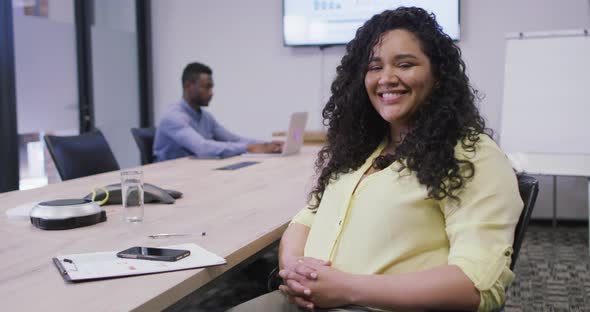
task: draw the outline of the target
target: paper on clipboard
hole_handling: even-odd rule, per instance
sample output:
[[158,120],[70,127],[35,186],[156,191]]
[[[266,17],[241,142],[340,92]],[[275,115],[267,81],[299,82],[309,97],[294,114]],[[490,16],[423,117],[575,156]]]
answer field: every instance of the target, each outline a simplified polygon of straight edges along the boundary
[[54,263],[65,280],[73,282],[129,276],[173,271],[213,266],[226,264],[226,260],[219,256],[193,243],[170,246],[166,246],[161,248],[169,248],[190,250],[191,255],[175,262],[120,258],[116,256],[117,251],[90,253],[81,254],[61,255],[53,258]]

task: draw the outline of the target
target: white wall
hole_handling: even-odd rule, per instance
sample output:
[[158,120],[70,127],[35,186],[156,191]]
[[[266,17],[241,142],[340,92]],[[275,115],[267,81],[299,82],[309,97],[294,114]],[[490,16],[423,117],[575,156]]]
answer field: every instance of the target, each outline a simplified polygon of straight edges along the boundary
[[139,126],[139,97],[136,31],[135,22],[135,0],[100,0],[94,2],[94,24],[91,29],[92,49],[95,126],[103,132],[121,168],[127,168],[140,165],[140,158],[138,149],[130,132],[130,128]]
[[[311,114],[308,124],[309,129],[321,129],[320,111],[329,94],[329,86],[337,65],[344,52],[343,46],[328,48],[323,51],[317,48],[283,48],[281,29],[282,0],[266,0],[235,1],[229,0],[204,1],[177,0],[173,1],[152,1],[155,120],[159,119],[170,104],[181,97],[180,77],[182,69],[188,62],[202,61],[214,69],[215,94],[209,110],[228,128],[240,134],[264,138],[274,131],[285,129],[290,111],[308,110]],[[584,28],[590,28],[590,2],[586,0],[519,0],[473,1],[462,0],[461,5],[461,46],[470,77],[475,87],[486,94],[480,108],[490,127],[498,132],[503,88],[505,34],[510,32]],[[586,189],[579,179],[563,178],[559,182],[558,211],[576,210],[587,214],[585,197]],[[537,207],[537,213],[549,217],[551,205],[551,178],[542,178],[542,191]]]
[[[460,44],[468,70],[469,76],[475,87],[486,95],[480,107],[490,126],[499,134],[500,128],[500,117],[503,94],[505,51],[505,34],[514,32],[543,31],[548,30],[590,28],[590,0],[521,0],[469,1],[463,0],[461,4],[461,39]],[[588,218],[587,197],[587,184],[585,179],[568,177],[557,177],[557,213],[559,218],[568,219],[584,219]],[[540,176],[540,191],[533,217],[538,218],[551,218],[553,208],[553,178]]]
[[140,157],[138,149],[130,131],[131,127],[139,127],[139,94],[137,78],[137,61],[136,34],[128,31],[122,31],[92,26],[92,34],[93,80],[95,126],[101,130],[110,146],[120,167],[127,168],[140,165]]
[[320,51],[316,48],[285,49],[282,44],[281,22],[282,2],[274,0],[242,1],[221,0],[215,1],[152,1],[153,43],[155,120],[159,120],[168,105],[181,98],[181,72],[186,64],[193,61],[199,61],[210,65],[214,72],[215,93],[209,110],[228,128],[243,135],[263,138],[269,136],[271,132],[286,128],[290,112],[301,110],[311,111],[308,125],[319,125],[320,97]]
[[462,0],[461,5],[461,39],[460,44],[471,80],[475,86],[487,96],[482,103],[481,110],[491,127],[499,131],[500,114],[503,95],[503,83],[505,52],[505,38],[506,33],[566,29],[590,28],[590,0],[520,0],[470,1]]
[[122,31],[131,33],[135,33],[136,27],[135,4],[135,0],[99,0],[94,2],[94,25],[103,29]]
[[59,21],[70,24],[74,25],[75,21],[75,14],[74,1],[68,0],[49,0],[48,3],[48,16],[50,20]]

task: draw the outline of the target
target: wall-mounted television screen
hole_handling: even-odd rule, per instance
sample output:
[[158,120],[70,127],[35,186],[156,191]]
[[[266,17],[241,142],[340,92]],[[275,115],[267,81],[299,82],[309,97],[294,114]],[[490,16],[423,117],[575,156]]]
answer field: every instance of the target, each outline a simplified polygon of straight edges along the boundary
[[394,9],[401,6],[414,6],[423,8],[428,11],[435,14],[438,22],[446,33],[454,40],[459,40],[460,35],[459,18],[459,0],[337,0],[283,0],[283,31],[284,45],[289,46],[330,45],[346,44],[353,38],[357,30],[367,20],[374,15],[388,9]]

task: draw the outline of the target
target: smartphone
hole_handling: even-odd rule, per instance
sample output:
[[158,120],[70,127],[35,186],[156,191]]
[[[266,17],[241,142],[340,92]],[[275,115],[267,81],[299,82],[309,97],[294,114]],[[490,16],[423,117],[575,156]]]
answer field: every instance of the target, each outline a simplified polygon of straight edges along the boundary
[[140,259],[162,261],[176,261],[186,257],[190,255],[190,251],[188,250],[169,249],[165,248],[141,247],[133,247],[117,253],[117,257],[123,258]]

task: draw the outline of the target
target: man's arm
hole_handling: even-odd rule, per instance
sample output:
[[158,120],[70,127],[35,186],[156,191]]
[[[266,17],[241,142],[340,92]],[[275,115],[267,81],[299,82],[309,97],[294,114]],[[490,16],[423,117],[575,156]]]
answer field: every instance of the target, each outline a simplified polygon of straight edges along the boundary
[[222,142],[213,140],[209,140],[205,138],[198,132],[190,126],[190,120],[185,116],[179,114],[171,116],[162,121],[159,131],[163,131],[164,135],[169,138],[198,157],[201,158],[227,157],[241,154],[247,151],[247,143],[243,142]]
[[246,148],[247,152],[252,153],[278,153],[282,151],[283,143],[277,141],[269,142],[265,142],[258,140],[241,137],[231,132],[223,127],[212,115],[208,114],[207,117],[211,122],[214,136],[214,139],[218,141],[246,143]]

